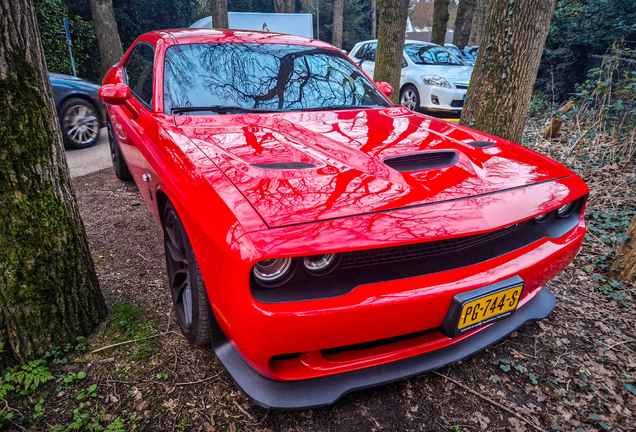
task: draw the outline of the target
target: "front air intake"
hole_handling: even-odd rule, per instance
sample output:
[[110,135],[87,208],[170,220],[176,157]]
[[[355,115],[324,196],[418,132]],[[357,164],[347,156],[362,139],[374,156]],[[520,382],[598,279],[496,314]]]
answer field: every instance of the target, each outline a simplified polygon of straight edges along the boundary
[[436,152],[429,152],[405,155],[384,159],[383,162],[390,167],[401,172],[409,172],[440,168],[453,165],[458,161],[458,154],[453,151],[438,151]]
[[274,170],[286,170],[307,169],[316,168],[316,166],[312,164],[300,162],[282,162],[278,163],[274,162],[275,163],[269,163],[251,164],[251,166],[263,169]]

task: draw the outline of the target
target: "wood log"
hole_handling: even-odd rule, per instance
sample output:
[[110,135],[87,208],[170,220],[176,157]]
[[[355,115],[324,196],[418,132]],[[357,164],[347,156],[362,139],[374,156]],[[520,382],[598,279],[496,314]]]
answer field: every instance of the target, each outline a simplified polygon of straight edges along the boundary
[[636,215],[632,220],[626,232],[626,237],[621,244],[618,251],[615,259],[611,265],[609,275],[615,279],[621,281],[635,280],[636,270],[636,245],[634,241],[636,237]]
[[573,101],[570,101],[567,103],[559,109],[558,110],[559,113],[564,114],[565,114],[575,107],[573,106],[575,106]]
[[563,119],[557,117],[553,117],[551,120],[549,128],[546,131],[544,135],[544,139],[548,139],[555,138],[557,137],[561,129],[563,123]]

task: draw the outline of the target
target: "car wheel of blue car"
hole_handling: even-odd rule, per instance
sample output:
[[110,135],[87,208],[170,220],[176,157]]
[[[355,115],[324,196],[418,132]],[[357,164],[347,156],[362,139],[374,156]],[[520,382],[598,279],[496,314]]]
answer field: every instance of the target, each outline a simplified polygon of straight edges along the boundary
[[164,242],[168,276],[176,316],[181,329],[188,341],[196,345],[203,345],[211,343],[211,335],[210,322],[211,310],[204,283],[192,248],[182,223],[172,203],[168,202],[164,211],[163,223],[164,233]]
[[64,102],[60,110],[60,120],[65,146],[70,149],[79,149],[89,147],[95,144],[98,140],[100,125],[100,120],[97,108],[91,103],[83,99],[75,98],[70,98]]
[[123,181],[132,181],[133,179],[131,174],[124,159],[113,129],[111,122],[108,119],[107,126],[109,145],[111,157],[113,168],[117,178]]

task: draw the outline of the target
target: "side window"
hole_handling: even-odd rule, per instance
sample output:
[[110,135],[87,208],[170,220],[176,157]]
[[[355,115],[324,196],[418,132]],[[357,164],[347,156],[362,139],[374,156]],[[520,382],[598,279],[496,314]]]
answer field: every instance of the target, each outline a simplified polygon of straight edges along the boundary
[[408,64],[405,58],[403,56],[402,64],[403,65],[400,67],[405,68],[409,65]]
[[368,44],[364,44],[366,45],[362,45],[358,50],[355,56],[357,58],[362,60],[366,60],[366,56],[368,48]]
[[369,56],[368,60],[375,62],[377,46],[377,43],[373,43],[369,45]]
[[145,43],[139,43],[134,49],[125,66],[125,74],[127,79],[127,83],[135,97],[149,106],[152,106],[153,94],[153,78],[154,50],[151,46]]

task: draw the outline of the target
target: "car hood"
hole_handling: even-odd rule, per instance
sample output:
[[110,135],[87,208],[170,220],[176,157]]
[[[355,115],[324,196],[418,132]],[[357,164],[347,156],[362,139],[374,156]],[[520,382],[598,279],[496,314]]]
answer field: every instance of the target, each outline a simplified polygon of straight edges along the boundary
[[[398,107],[384,109],[237,115],[175,116],[175,123],[227,176],[258,212],[270,228],[410,207],[492,193],[568,176],[572,173],[564,167],[534,152],[501,140],[494,146],[480,148],[469,144],[475,141],[497,141],[492,137],[446,122]],[[457,153],[456,162],[450,166],[411,172],[399,172],[383,162],[386,158],[432,151],[444,151]]]
[[473,70],[473,66],[459,66],[437,65],[416,65],[421,72],[421,76],[432,76],[436,75],[445,78],[450,82],[454,83],[456,82],[469,84]]

